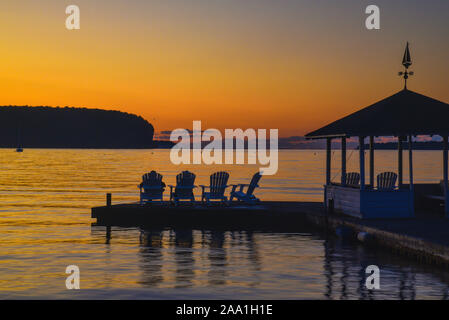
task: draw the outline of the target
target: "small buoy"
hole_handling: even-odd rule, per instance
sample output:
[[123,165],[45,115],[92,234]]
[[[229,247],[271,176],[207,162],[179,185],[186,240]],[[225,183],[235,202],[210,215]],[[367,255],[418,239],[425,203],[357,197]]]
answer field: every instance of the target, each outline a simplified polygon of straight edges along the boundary
[[372,235],[366,232],[359,232],[357,235],[357,239],[362,242],[366,242],[370,240],[371,238],[372,240]]

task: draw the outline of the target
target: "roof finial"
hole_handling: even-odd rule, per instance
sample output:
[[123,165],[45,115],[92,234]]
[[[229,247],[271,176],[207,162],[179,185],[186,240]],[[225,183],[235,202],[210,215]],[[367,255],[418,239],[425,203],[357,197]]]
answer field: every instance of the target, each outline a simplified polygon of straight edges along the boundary
[[407,41],[406,47],[403,58],[402,64],[405,68],[405,71],[403,72],[398,72],[399,76],[403,76],[404,80],[405,80],[404,85],[404,90],[407,90],[407,81],[408,77],[414,75],[414,72],[412,71],[408,72],[408,69],[412,64],[409,48],[409,44]]

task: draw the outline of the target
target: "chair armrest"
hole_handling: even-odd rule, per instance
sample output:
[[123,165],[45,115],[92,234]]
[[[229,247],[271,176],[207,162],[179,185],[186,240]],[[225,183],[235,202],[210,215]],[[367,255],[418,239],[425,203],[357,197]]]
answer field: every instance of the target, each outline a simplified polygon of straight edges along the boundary
[[142,186],[143,189],[146,189],[157,190],[165,188],[165,186]]

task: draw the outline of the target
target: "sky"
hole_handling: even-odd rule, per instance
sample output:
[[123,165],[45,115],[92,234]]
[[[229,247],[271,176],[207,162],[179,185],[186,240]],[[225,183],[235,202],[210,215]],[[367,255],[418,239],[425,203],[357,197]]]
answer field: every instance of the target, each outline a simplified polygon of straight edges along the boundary
[[[401,90],[403,83],[397,73],[402,70],[401,62],[406,41],[409,41],[415,75],[409,80],[409,89],[449,103],[449,1],[445,0],[337,0],[76,0],[0,0],[0,105],[69,106],[119,110],[140,115],[153,124],[157,132],[192,127],[192,120],[202,120],[203,129],[248,128],[279,129],[279,137],[302,135]],[[366,30],[365,25],[365,9],[370,3],[380,7],[380,30]],[[78,4],[81,12],[81,30],[67,30],[65,7]]]

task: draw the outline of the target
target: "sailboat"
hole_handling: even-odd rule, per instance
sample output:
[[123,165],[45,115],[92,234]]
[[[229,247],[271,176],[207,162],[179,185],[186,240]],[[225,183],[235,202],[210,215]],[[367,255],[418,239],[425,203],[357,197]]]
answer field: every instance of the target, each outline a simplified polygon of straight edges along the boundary
[[21,144],[20,133],[20,127],[18,128],[18,132],[17,145],[16,152],[23,152],[23,148]]

